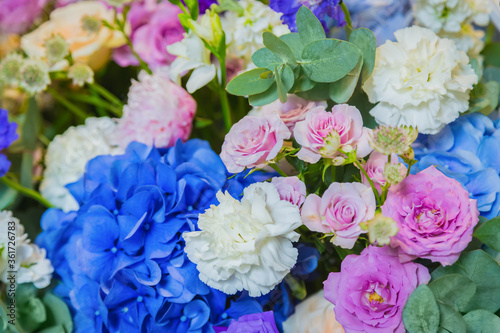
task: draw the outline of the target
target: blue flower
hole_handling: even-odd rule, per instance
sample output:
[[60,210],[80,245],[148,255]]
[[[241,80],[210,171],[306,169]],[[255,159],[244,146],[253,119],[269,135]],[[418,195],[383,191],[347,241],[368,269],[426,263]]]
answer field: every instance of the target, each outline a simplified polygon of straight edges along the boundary
[[8,118],[8,111],[4,109],[0,109],[0,178],[6,174],[9,169],[11,164],[5,155],[1,153],[1,151],[7,148],[18,138],[18,134],[16,132],[17,124],[13,122],[9,123]]
[[271,0],[269,5],[274,11],[283,13],[282,18],[285,24],[287,24],[292,32],[297,32],[296,19],[296,15],[301,6],[305,6],[309,8],[320,21],[324,28],[327,34],[332,27],[343,27],[346,23],[343,12],[340,6],[340,0]]
[[212,324],[221,321],[220,316],[226,308],[227,299],[225,294],[210,288],[199,280],[196,266],[189,261],[184,251],[183,232],[196,230],[198,215],[216,202],[215,194],[220,190],[226,190],[235,197],[240,197],[245,187],[251,183],[269,178],[261,173],[255,173],[247,177],[242,174],[231,178],[220,158],[210,147],[208,143],[200,140],[191,140],[185,143],[179,141],[173,148],[159,149],[132,142],[122,156],[97,156],[87,164],[84,176],[76,182],[67,186],[81,207],[77,212],[65,213],[56,209],[49,209],[42,218],[42,231],[36,242],[46,249],[48,257],[52,260],[57,276],[62,282],[55,290],[73,309],[77,332],[149,332],[162,331],[179,333],[192,332],[213,332]]
[[474,113],[459,118],[445,127],[437,135],[420,135],[413,146],[416,158],[419,162],[411,169],[413,174],[428,167],[434,165],[446,175],[459,181],[468,191],[471,197],[477,200],[478,208],[482,216],[489,219],[500,215],[500,119],[493,121],[488,117],[478,113]]

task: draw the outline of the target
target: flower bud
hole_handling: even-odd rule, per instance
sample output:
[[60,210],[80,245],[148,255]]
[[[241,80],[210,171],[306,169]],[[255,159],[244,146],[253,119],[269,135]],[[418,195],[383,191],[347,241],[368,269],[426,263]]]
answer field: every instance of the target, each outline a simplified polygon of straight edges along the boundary
[[75,64],[69,68],[68,73],[68,78],[72,79],[73,80],[73,84],[81,87],[82,86],[86,83],[93,83],[94,81],[94,73],[93,71],[88,65],[80,63]]
[[49,74],[49,70],[48,65],[44,62],[40,60],[34,59],[27,59],[24,63],[20,70],[21,74],[21,78],[20,85],[24,90],[31,94],[35,94],[44,91],[51,82]]
[[417,130],[412,127],[403,126],[399,127],[384,126],[380,126],[373,131],[370,143],[374,149],[386,155],[390,155],[392,153],[399,155],[406,153],[411,148],[411,144],[414,142],[418,135]]
[[332,131],[332,132],[327,135],[329,136],[324,137],[323,140],[323,147],[319,148],[319,152],[323,158],[330,158],[334,156],[338,151],[340,147],[341,143],[340,137],[337,131]]
[[380,246],[385,245],[389,245],[391,237],[397,235],[398,229],[396,222],[391,218],[385,216],[378,212],[377,212],[372,220],[360,224],[362,229],[368,231],[368,234],[370,243],[375,243]]
[[21,79],[21,68],[24,63],[24,58],[20,55],[15,53],[11,53],[4,58],[0,63],[0,84],[18,85]]
[[400,163],[386,163],[383,173],[383,175],[385,179],[388,184],[393,185],[400,183],[405,177],[404,172],[406,169],[406,167]]
[[222,41],[224,34],[219,16],[214,9],[207,9],[205,13],[201,18],[200,23],[199,23],[194,20],[190,19],[188,22],[189,27],[193,32],[195,34],[212,46],[218,48]]
[[56,35],[47,39],[44,44],[46,57],[49,63],[49,64],[53,64],[64,59],[69,53],[69,48],[68,44],[61,35]]

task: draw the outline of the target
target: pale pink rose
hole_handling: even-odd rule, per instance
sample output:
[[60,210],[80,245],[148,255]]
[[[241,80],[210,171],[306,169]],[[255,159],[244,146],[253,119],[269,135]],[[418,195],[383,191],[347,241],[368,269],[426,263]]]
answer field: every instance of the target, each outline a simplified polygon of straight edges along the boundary
[[305,200],[306,196],[306,186],[299,178],[295,176],[289,177],[276,177],[272,178],[271,182],[276,188],[280,196],[281,200],[285,200],[299,207],[300,208]]
[[303,222],[310,230],[325,233],[335,233],[333,244],[349,249],[353,247],[359,235],[366,232],[360,228],[360,223],[373,219],[375,213],[376,205],[374,194],[370,187],[360,183],[335,183],[331,184],[321,197],[315,194],[310,194],[306,199],[302,207],[301,215]]
[[342,325],[337,322],[334,311],[334,305],[324,298],[324,293],[322,289],[316,293],[297,305],[295,308],[295,313],[283,323],[283,329],[284,333],[345,333]]
[[317,107],[321,107],[326,108],[328,104],[324,101],[318,101],[316,102],[303,99],[295,95],[288,95],[287,102],[282,104],[280,100],[276,100],[276,101],[261,107],[257,107],[252,110],[255,114],[260,114],[277,113],[285,123],[292,133],[296,124],[296,123],[305,119],[307,113]]
[[372,147],[370,143],[371,137],[373,130],[369,128],[365,127],[364,126],[363,131],[361,136],[358,140],[357,145],[357,152],[356,156],[359,158],[363,158],[367,156],[374,150]]
[[[382,187],[386,185],[386,180],[384,174],[385,165],[388,163],[388,155],[385,155],[374,150],[369,157],[365,165],[363,166],[368,176],[372,181],[375,187],[380,194],[382,191]],[[394,152],[391,156],[391,164],[395,165],[399,163],[399,171],[402,177],[406,176],[407,170],[405,165],[399,162],[398,156]],[[363,172],[361,172],[361,179],[363,184],[370,186],[370,184],[368,180],[365,176]]]
[[229,172],[236,173],[243,171],[246,167],[250,168],[255,167],[264,167],[266,162],[276,157],[283,145],[283,141],[290,138],[291,133],[277,114],[271,114],[263,117],[246,116],[233,126],[225,138],[220,156]]
[[363,132],[363,124],[362,117],[358,109],[352,106],[345,104],[341,104],[333,107],[331,112],[326,111],[324,107],[317,107],[307,113],[305,120],[298,122],[294,129],[294,136],[296,140],[302,147],[297,155],[298,158],[307,162],[312,163],[318,162],[321,157],[330,158],[334,158],[340,154],[339,150],[343,150],[347,151],[352,150],[356,147],[357,143]]

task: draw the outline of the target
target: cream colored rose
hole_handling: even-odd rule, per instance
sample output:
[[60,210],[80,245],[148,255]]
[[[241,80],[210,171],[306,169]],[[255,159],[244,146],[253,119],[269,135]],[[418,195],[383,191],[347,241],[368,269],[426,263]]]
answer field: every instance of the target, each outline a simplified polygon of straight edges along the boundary
[[[21,47],[26,52],[29,57],[41,58],[45,58],[46,51],[44,45],[46,40],[55,35],[61,35],[67,42],[73,58],[75,62],[86,63],[95,70],[104,65],[111,54],[111,49],[125,44],[125,40],[120,32],[111,30],[102,25],[102,20],[113,22],[114,14],[112,9],[108,9],[104,4],[98,1],[83,1],[55,9],[51,14],[49,20],[41,25],[35,30],[25,35],[21,39]],[[52,66],[52,70],[65,69],[68,65],[67,61],[63,60]]]

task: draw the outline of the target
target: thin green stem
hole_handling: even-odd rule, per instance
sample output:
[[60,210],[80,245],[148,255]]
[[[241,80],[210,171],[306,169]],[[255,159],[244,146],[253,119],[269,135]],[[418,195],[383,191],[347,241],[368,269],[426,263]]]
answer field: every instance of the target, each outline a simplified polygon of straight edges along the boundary
[[70,111],[78,117],[83,120],[91,116],[87,114],[87,113],[60,94],[54,89],[49,87],[48,89],[47,87],[47,92],[51,94],[56,100],[66,107]]
[[336,178],[335,180],[336,176],[336,167],[333,165],[330,166],[331,170],[331,181],[332,183],[335,182]]
[[232,117],[228,98],[227,93],[225,89],[226,83],[226,76],[225,55],[219,59],[221,71],[221,81],[219,87],[219,93],[223,115],[226,131],[228,133],[232,126]]
[[348,26],[352,29],[352,23],[349,11],[347,8],[346,4],[345,6],[345,1],[342,1],[341,6],[341,8],[344,14],[347,25]]
[[288,177],[286,173],[282,170],[281,169],[276,163],[270,163],[269,166],[270,166],[276,171],[283,177]]
[[354,163],[360,170],[364,175],[368,181],[371,187],[376,199],[377,202],[380,206],[380,197],[378,192],[374,185],[373,181],[371,179],[368,175],[366,171],[358,160],[355,160]]
[[490,22],[486,30],[485,43],[487,45],[492,43],[493,37],[495,32],[495,28],[494,24]]
[[45,206],[49,208],[54,207],[50,202],[40,195],[37,191],[27,188],[12,180],[4,176],[4,177],[0,178],[0,182],[13,189],[26,196],[36,200]]
[[[121,117],[122,115],[122,111],[120,108],[116,107],[105,101],[96,96],[87,95],[83,94],[69,94],[69,98],[78,101],[82,102],[102,108],[107,110],[117,117]],[[105,111],[103,115],[106,115]]]
[[121,100],[112,93],[98,83],[95,82],[93,83],[88,84],[91,89],[92,89],[110,102],[114,104],[119,108],[123,108],[123,104]]

